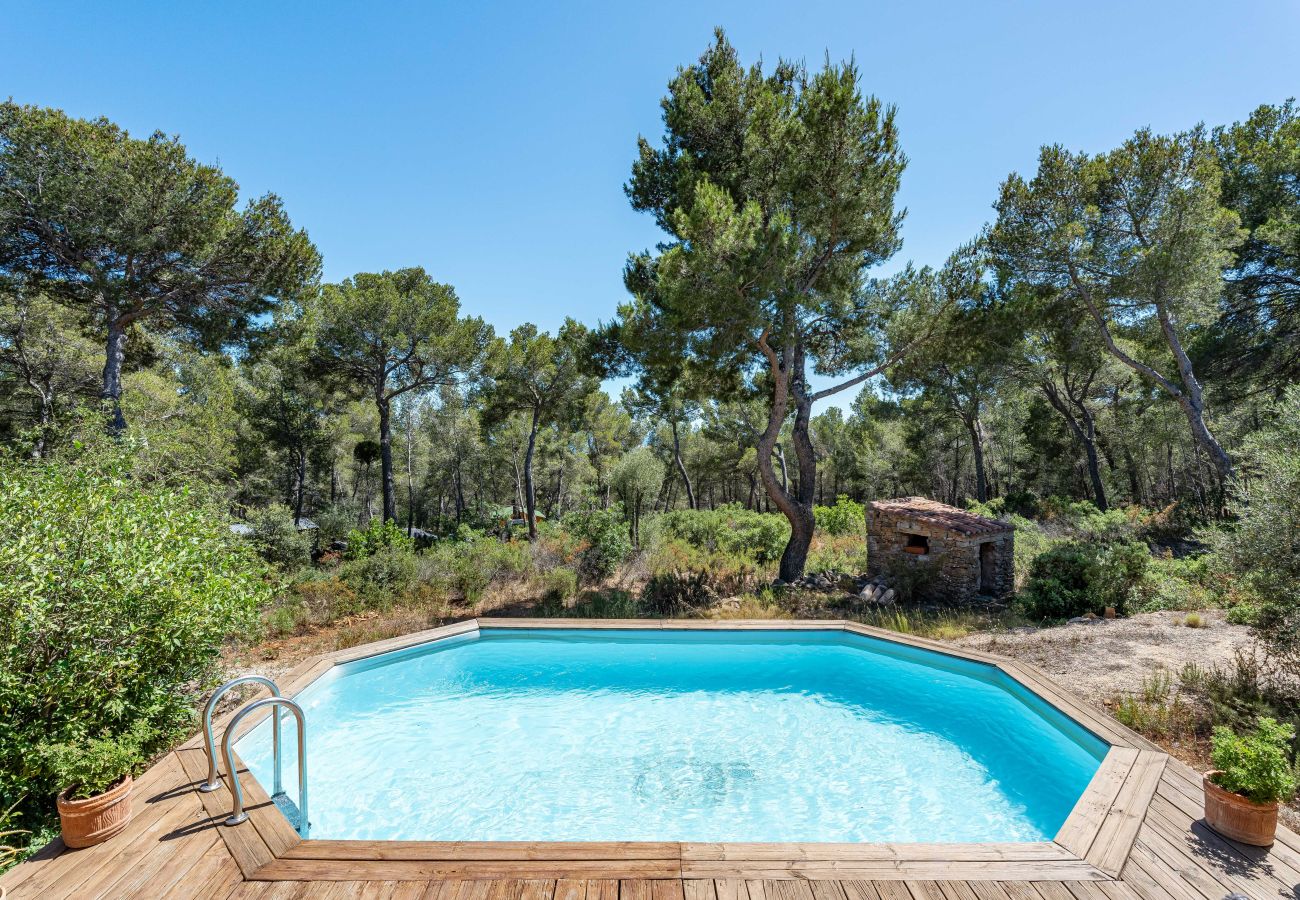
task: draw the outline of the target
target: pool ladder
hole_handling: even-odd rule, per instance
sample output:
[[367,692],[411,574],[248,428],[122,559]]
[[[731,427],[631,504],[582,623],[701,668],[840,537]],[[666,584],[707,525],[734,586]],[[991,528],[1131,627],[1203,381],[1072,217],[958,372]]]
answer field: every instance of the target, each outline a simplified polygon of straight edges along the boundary
[[[305,714],[300,704],[283,696],[275,682],[265,676],[247,675],[227,681],[213,693],[205,705],[203,723],[208,772],[206,779],[198,788],[203,792],[211,792],[221,786],[212,726],[212,717],[219,699],[232,688],[249,683],[261,684],[269,689],[271,696],[248,703],[238,710],[225,729],[221,745],[222,755],[230,784],[233,801],[232,811],[224,824],[231,826],[240,824],[250,818],[244,808],[244,798],[233,756],[232,744],[239,726],[246,717],[262,709],[271,708],[274,782],[271,799],[293,826],[300,837],[307,838],[310,825],[308,818],[307,754],[305,739]],[[298,761],[298,801],[296,805],[287,795],[282,786],[281,717],[285,708],[295,717],[297,729]]]

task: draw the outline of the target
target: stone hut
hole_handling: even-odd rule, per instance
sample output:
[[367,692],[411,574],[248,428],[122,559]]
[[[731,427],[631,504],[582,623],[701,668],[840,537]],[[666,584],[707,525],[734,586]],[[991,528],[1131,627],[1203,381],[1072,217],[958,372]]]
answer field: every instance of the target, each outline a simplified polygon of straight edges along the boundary
[[925,593],[935,598],[955,603],[971,602],[979,595],[996,598],[1009,594],[1014,588],[1013,544],[1015,531],[1011,524],[991,519],[922,497],[907,497],[870,503],[867,513],[869,575],[887,578],[905,566],[928,567],[932,574]]

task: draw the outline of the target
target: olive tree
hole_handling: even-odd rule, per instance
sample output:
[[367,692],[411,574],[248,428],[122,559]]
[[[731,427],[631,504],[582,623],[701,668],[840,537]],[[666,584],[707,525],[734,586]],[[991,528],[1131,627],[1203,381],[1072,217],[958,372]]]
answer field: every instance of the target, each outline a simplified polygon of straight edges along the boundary
[[[626,191],[634,208],[652,214],[669,239],[658,251],[635,254],[626,266],[625,283],[635,299],[622,308],[612,330],[638,366],[669,374],[687,362],[701,375],[701,388],[723,399],[751,390],[767,395],[769,416],[757,445],[757,464],[766,491],[791,524],[791,537],[780,562],[780,578],[790,580],[801,576],[811,542],[817,461],[808,429],[813,403],[868,381],[907,354],[925,333],[931,295],[874,291],[864,273],[897,251],[902,214],[893,204],[904,164],[892,108],[862,93],[858,68],[850,62],[811,72],[801,64],[782,61],[767,75],[758,63],[746,69],[721,31],[698,63],[679,70],[662,102],[665,131],[661,147],[642,138]],[[799,477],[792,488],[778,480],[771,458],[789,416]],[[836,379],[818,391],[809,384],[810,371]]]
[[622,502],[629,527],[629,535],[634,549],[640,550],[640,524],[645,510],[655,502],[663,485],[664,466],[648,447],[639,447],[627,453],[614,468],[611,478],[614,491]]
[[320,257],[304,231],[293,228],[278,197],[267,193],[238,209],[239,185],[216,166],[196,162],[177,138],[157,133],[140,140],[104,119],[89,121],[71,118],[60,111],[0,102],[0,274],[7,274],[72,307],[97,330],[105,345],[100,394],[112,407],[112,429],[119,432],[127,426],[121,409],[122,371],[130,328],[147,324],[211,347],[236,336],[282,299],[296,296],[319,277]]

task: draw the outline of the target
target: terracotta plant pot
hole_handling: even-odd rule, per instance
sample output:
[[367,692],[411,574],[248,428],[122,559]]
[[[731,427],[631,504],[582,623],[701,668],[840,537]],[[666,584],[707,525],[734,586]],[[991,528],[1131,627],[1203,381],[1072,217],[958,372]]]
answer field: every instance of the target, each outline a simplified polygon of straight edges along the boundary
[[128,776],[104,793],[85,799],[71,800],[66,797],[66,791],[58,796],[57,803],[64,843],[70,848],[84,848],[99,844],[120,832],[127,826],[132,814],[131,792],[133,787],[133,779]]
[[1211,780],[1220,773],[1217,769],[1204,774],[1203,782],[1204,788],[1205,822],[1212,829],[1227,838],[1248,845],[1264,847],[1272,845],[1274,841],[1278,816],[1278,803],[1257,804],[1243,796],[1226,790]]

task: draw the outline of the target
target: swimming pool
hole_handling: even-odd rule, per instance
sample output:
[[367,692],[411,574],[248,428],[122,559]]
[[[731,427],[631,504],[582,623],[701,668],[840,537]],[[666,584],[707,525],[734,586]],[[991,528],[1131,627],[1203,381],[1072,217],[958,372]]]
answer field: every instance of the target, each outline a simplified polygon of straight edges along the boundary
[[[991,665],[838,630],[506,629],[485,629],[336,666],[296,697],[308,712],[312,838],[447,841],[955,842],[1050,841],[1088,784],[1109,746]],[[270,727],[265,722],[238,741],[236,750],[263,784],[271,784]],[[286,773],[292,773],[296,748],[286,740]]]

